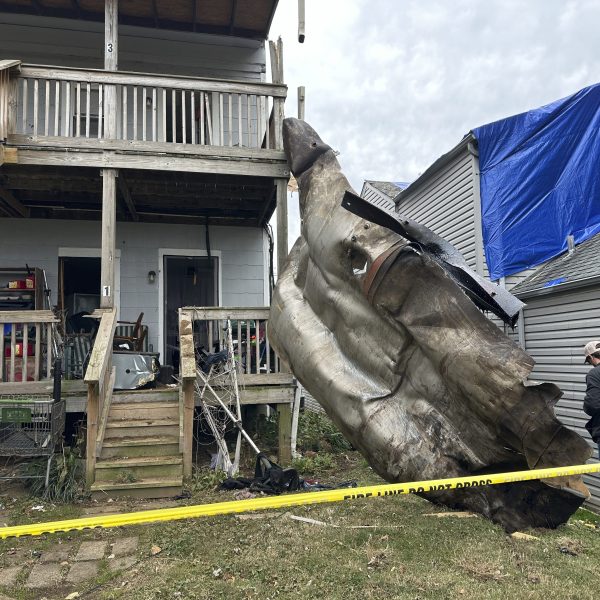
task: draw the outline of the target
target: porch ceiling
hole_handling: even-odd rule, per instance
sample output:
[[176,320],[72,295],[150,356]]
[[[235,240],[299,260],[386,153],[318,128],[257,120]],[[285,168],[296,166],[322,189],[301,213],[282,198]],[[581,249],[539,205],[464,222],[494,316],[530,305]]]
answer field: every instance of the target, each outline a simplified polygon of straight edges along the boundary
[[[146,0],[119,0],[119,20],[121,24],[163,29],[180,30],[263,39],[267,38],[272,19],[279,0],[154,0],[150,2]],[[0,12],[27,14],[98,21],[104,21],[104,0],[0,0]]]
[[[139,170],[119,170],[117,196],[117,221],[180,223],[189,224],[206,222],[207,216],[213,224],[261,226],[270,219],[276,204],[274,180],[270,178]],[[14,217],[101,220],[102,180],[98,169],[85,168],[27,167],[19,165],[3,165],[0,169],[0,217]]]

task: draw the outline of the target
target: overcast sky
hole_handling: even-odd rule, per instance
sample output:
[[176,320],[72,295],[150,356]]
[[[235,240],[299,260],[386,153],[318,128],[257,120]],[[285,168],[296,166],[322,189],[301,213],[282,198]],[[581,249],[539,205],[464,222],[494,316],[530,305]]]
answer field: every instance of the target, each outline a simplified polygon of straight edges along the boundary
[[[280,0],[269,37],[283,37],[285,78],[289,89],[285,115],[297,117],[296,90],[300,84],[306,86],[306,119],[328,144],[340,152],[339,160],[352,185],[359,194],[364,180],[412,181],[474,127],[548,103],[600,80],[600,0],[306,0],[306,39],[303,45],[297,42],[297,0]],[[298,235],[298,216],[290,205],[290,242]]]

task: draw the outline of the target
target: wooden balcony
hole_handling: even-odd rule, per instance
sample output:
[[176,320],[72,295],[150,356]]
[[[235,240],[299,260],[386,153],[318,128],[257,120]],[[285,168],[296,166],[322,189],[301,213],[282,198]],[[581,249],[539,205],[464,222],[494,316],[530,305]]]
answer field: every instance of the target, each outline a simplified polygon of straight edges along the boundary
[[[171,171],[276,178],[288,178],[289,171],[283,150],[281,125],[287,88],[282,84],[257,83],[149,74],[28,65],[13,61],[0,61],[0,163],[61,167],[68,166]],[[116,102],[117,111],[107,111],[107,102]]]

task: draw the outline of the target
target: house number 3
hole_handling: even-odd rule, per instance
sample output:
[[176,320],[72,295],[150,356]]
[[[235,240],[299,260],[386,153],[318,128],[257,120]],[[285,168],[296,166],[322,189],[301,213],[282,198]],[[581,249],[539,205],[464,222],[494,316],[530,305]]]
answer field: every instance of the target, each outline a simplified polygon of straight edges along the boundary
[[108,43],[107,46],[107,51],[110,53],[114,52],[113,51],[113,45],[112,43]]

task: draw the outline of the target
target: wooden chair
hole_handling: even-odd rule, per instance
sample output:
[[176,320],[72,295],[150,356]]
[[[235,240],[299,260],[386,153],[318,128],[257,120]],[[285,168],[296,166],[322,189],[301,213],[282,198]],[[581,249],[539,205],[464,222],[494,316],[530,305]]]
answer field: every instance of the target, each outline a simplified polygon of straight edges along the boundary
[[122,349],[125,344],[128,350],[138,352],[142,352],[144,349],[144,343],[147,333],[147,327],[142,325],[142,321],[144,313],[142,311],[135,322],[121,321],[117,321],[117,327],[127,325],[133,325],[131,335],[114,335],[113,349]]

